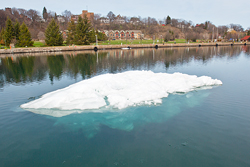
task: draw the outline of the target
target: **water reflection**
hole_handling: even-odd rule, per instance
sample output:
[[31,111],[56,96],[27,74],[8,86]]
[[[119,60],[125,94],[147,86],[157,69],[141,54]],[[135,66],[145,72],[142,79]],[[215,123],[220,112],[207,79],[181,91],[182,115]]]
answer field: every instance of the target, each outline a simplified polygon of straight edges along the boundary
[[[5,75],[6,81],[9,82],[14,82],[16,83],[30,81],[32,77],[34,69],[34,65],[35,57],[10,57],[12,58],[8,57],[4,59],[1,59],[2,64],[1,65],[1,75]],[[3,82],[2,80],[1,82]]]
[[39,54],[35,56],[29,55],[20,56],[14,55],[0,59],[0,87],[4,87],[5,84],[35,82],[44,80],[48,77],[53,85],[54,79],[60,80],[63,74],[75,79],[79,74],[84,79],[89,78],[100,73],[103,71],[111,73],[115,73],[127,70],[143,70],[151,69],[157,65],[157,62],[164,62],[166,70],[177,65],[187,64],[194,60],[206,63],[210,60],[215,57],[219,58],[226,57],[230,59],[239,56],[241,52],[245,52],[248,56],[250,53],[249,46],[234,46],[232,47],[213,47],[191,48],[169,48],[163,49],[123,50],[99,51],[98,53],[92,52],[76,52],[62,53],[58,55],[43,55]]
[[49,77],[52,83],[53,83],[54,76],[56,79],[60,79],[60,78],[63,73],[63,69],[65,65],[65,60],[63,56],[64,55],[60,55],[56,56],[48,56],[47,59],[49,70]]

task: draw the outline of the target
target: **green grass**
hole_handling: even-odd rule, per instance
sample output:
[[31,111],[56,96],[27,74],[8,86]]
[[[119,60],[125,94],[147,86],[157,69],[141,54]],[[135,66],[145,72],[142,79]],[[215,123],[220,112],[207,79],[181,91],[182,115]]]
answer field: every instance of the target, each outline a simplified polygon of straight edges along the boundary
[[[160,44],[164,41],[160,39],[156,39],[155,41],[151,40],[116,40],[104,41],[100,41],[99,40],[98,45],[121,45],[121,43],[124,45],[142,44],[153,44],[154,41],[154,44]],[[34,42],[33,46],[36,47],[42,47],[47,46],[42,42],[38,41],[34,41]],[[175,41],[163,42],[166,43],[175,43],[173,42],[180,43],[186,43],[185,39],[175,39]],[[1,45],[0,44],[0,48],[6,46]],[[95,43],[92,43],[92,45],[95,45]],[[66,46],[66,44],[63,44],[63,46]]]
[[[34,42],[33,46],[36,47],[45,47],[46,46],[45,43],[38,41],[34,41]],[[67,46],[64,42],[62,46]]]
[[[153,44],[153,40],[112,40],[108,41],[101,41],[97,44],[102,45],[121,45],[121,42],[123,45],[127,44],[131,45],[132,44]],[[175,41],[163,42],[166,43],[175,43],[173,42],[180,43],[186,43],[186,40],[184,39],[175,39]],[[164,41],[160,39],[157,40],[156,41],[155,39],[154,44],[160,44]],[[92,44],[95,45],[95,43]]]
[[[0,49],[4,49],[9,47],[5,47],[5,45],[0,45]],[[3,47],[5,48],[2,48]]]
[[38,41],[34,41],[34,42],[33,46],[36,47],[42,47],[46,45],[42,42]]
[[[178,43],[186,43],[186,40],[184,39],[175,39],[175,42]],[[168,41],[170,42],[166,42],[169,43],[174,43],[174,41]]]
[[102,45],[121,45],[121,43],[124,44],[152,44],[153,42],[153,40],[112,40],[108,41],[101,41],[97,44]]
[[[121,45],[121,42],[123,45],[142,44],[153,44],[153,40],[112,40],[108,41],[100,41],[99,40],[98,45]],[[42,42],[38,41],[34,41],[34,42],[33,46],[36,47],[43,47],[46,45]],[[184,43],[186,42],[185,39],[175,39],[176,43]],[[164,41],[160,39],[158,39],[154,41],[154,44],[160,44]],[[174,41],[170,41],[168,42],[163,42],[166,43],[174,43]],[[95,43],[92,43],[92,45],[95,45]],[[66,46],[66,44],[63,45]]]

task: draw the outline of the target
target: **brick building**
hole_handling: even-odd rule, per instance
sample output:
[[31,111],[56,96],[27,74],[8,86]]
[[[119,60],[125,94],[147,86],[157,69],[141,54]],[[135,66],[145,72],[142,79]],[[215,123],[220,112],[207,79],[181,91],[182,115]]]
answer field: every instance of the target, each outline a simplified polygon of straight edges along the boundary
[[71,19],[73,19],[76,24],[80,15],[82,18],[84,18],[85,14],[87,16],[88,20],[93,21],[94,17],[94,13],[93,12],[89,12],[86,10],[82,10],[82,14],[78,15],[73,15],[72,14]]
[[106,34],[107,37],[112,40],[113,39],[142,39],[144,38],[144,34],[142,34],[141,30],[102,30],[104,31],[100,31],[105,34]]
[[89,20],[92,21],[94,18],[94,13],[93,12],[89,12],[86,10],[82,10],[82,14],[80,15],[83,19],[85,15],[86,15]]

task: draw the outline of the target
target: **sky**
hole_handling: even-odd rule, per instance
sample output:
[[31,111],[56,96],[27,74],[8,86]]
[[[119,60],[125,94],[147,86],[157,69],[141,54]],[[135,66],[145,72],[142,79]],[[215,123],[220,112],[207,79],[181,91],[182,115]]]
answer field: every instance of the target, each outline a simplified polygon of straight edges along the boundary
[[162,20],[169,15],[171,18],[180,19],[191,21],[195,24],[199,23],[203,23],[208,20],[217,26],[222,25],[239,24],[245,29],[250,28],[250,19],[249,21],[250,12],[249,8],[250,4],[250,0],[243,0],[239,1],[231,0],[191,0],[187,1],[183,0],[156,0],[158,1],[150,0],[115,0],[70,0],[42,0],[38,1],[22,0],[9,0],[1,2],[1,8],[10,7],[22,8],[27,10],[32,9],[38,10],[41,14],[44,6],[49,11],[53,11],[60,15],[64,10],[68,10],[72,12],[72,14],[81,14],[81,10],[87,10],[90,12],[92,12],[106,16],[110,10],[116,15],[126,16],[131,17],[136,16],[156,18],[158,20]]

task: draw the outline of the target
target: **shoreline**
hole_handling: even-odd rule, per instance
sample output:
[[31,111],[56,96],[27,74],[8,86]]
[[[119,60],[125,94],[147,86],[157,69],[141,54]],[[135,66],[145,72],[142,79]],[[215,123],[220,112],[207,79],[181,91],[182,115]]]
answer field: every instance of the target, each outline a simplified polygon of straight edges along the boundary
[[250,42],[234,43],[229,42],[225,43],[221,43],[217,42],[219,43],[188,43],[168,44],[145,44],[125,45],[96,45],[74,46],[64,46],[44,47],[36,47],[24,48],[4,49],[0,49],[0,56],[8,54],[33,53],[47,53],[60,52],[79,51],[88,51],[107,50],[118,49],[129,48],[133,49],[150,48],[157,48],[155,49],[162,48],[181,47],[194,47],[219,46],[223,46],[246,45],[250,45]]

